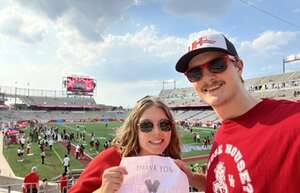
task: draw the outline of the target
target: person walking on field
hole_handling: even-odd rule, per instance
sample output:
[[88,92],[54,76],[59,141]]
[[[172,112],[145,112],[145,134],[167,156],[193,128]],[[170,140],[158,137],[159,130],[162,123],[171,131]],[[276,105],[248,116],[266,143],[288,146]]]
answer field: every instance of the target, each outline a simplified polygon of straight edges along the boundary
[[65,155],[63,160],[64,172],[67,173],[68,171],[69,166],[70,168],[70,157],[69,159],[68,155]]
[[41,158],[42,164],[45,164],[45,160],[46,154],[44,150],[43,151],[42,150],[40,154]]

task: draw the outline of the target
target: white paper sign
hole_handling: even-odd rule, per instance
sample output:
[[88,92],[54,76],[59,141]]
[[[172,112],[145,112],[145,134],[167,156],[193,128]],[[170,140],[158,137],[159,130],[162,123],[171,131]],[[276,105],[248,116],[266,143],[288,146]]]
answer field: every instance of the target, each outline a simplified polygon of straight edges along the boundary
[[128,172],[128,174],[124,176],[124,179],[121,187],[117,193],[189,193],[189,185],[188,180],[185,174],[178,167],[171,158],[167,157],[155,156],[139,156],[137,157],[128,157],[122,158],[120,165],[125,167]]

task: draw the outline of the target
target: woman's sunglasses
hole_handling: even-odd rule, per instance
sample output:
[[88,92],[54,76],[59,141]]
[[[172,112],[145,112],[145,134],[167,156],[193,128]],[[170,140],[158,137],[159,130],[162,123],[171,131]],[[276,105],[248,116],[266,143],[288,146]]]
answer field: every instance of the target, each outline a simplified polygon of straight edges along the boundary
[[220,57],[208,62],[209,63],[202,64],[198,66],[191,69],[184,73],[190,82],[195,82],[201,80],[203,76],[203,68],[206,67],[210,73],[220,73],[224,72],[227,68],[227,59],[230,57],[227,55],[224,56]]
[[[149,133],[150,132],[154,129],[154,123],[152,121],[148,120],[144,120],[139,123],[138,124],[139,129],[143,132]],[[160,130],[166,132],[170,131],[173,126],[172,122],[170,120],[166,119],[161,119],[159,122],[159,126]]]

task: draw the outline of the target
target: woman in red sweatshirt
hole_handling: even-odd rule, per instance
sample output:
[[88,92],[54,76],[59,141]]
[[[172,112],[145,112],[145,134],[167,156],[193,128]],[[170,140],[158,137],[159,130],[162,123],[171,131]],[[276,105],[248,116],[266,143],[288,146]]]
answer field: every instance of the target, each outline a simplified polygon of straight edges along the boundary
[[150,155],[159,155],[168,156],[174,159],[180,159],[180,144],[178,135],[175,126],[175,121],[168,107],[156,98],[147,96],[138,101],[123,124],[118,130],[116,136],[112,142],[112,147],[103,151],[87,166],[74,186],[69,191],[69,193],[88,193],[96,191],[98,193],[113,193],[120,189],[123,179],[123,175],[127,174],[126,168],[119,166],[122,157]]

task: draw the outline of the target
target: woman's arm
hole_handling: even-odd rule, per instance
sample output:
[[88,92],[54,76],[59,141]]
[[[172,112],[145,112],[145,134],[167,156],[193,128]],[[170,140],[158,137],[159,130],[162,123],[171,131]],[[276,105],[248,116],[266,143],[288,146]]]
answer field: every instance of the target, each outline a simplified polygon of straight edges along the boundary
[[100,188],[102,183],[102,177],[106,169],[118,166],[121,160],[121,156],[117,151],[115,148],[110,148],[108,149],[103,151],[92,160],[84,170],[81,174],[80,177],[67,193],[77,193],[88,192],[92,192]]

